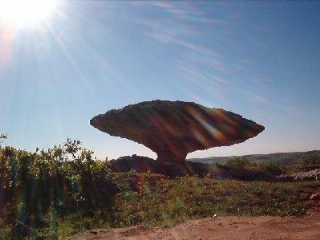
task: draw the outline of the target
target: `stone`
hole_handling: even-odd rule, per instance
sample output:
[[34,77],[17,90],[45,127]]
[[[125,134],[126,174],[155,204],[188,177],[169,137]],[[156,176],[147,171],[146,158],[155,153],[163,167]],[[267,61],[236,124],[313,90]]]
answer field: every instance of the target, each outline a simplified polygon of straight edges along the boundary
[[106,113],[95,116],[91,119],[90,124],[101,131],[111,135],[129,139],[146,146],[156,153],[159,161],[171,161],[180,162],[185,160],[188,153],[213,147],[233,145],[254,137],[265,129],[262,125],[258,124],[239,115],[219,108],[208,108],[192,102],[157,100],[153,101],[147,101],[127,106],[121,109],[107,111]]

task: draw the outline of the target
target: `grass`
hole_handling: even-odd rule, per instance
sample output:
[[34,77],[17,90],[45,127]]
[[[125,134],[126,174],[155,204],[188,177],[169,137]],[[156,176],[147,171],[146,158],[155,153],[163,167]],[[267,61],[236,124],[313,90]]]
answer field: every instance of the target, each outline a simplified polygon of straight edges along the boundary
[[[129,196],[127,192],[122,192],[116,196],[117,200],[116,211],[121,213],[122,215],[131,216],[132,222],[127,222],[130,224],[138,222],[148,225],[156,225],[169,226],[178,222],[190,219],[211,216],[215,214],[224,215],[236,214],[249,216],[268,215],[276,216],[301,215],[306,213],[309,207],[307,199],[302,197],[312,193],[315,188],[319,188],[319,183],[315,182],[275,183],[254,181],[252,182],[246,182],[231,180],[225,180],[219,181],[211,179],[202,179],[194,177],[185,177],[178,179],[163,179],[153,184],[146,185],[139,193],[135,192],[131,192]],[[128,207],[123,209],[124,204]]]
[[[92,212],[85,212],[80,209],[61,216],[53,209],[44,216],[45,227],[36,229],[29,239],[64,239],[71,235],[88,229],[97,228],[122,227],[139,224],[149,227],[154,226],[170,227],[187,220],[213,216],[214,214],[223,215],[256,216],[266,215],[277,216],[302,215],[307,213],[310,208],[309,197],[316,190],[320,188],[320,184],[316,181],[300,182],[274,182],[252,181],[248,182],[232,180],[216,180],[207,178],[185,177],[174,179],[169,179],[159,175],[127,173],[129,174],[112,174],[112,181],[121,189],[114,197],[114,204],[111,211],[104,209]],[[7,239],[10,234],[10,225],[0,225],[1,227],[0,239]]]
[[[319,182],[296,182],[276,183],[255,181],[247,182],[232,180],[225,180],[219,181],[207,178],[187,177],[176,179],[159,178],[157,175],[145,174],[137,174],[129,177],[125,173],[120,177],[116,177],[123,186],[123,190],[115,196],[114,215],[114,222],[110,224],[113,227],[122,227],[137,224],[142,224],[146,226],[151,226],[158,225],[166,227],[172,226],[178,223],[186,220],[211,216],[215,214],[224,215],[258,216],[263,215],[279,216],[300,215],[306,214],[310,206],[308,200],[305,196],[310,196],[314,191],[320,187]],[[134,181],[136,185],[132,184]]]
[[[251,181],[229,180],[215,180],[208,177],[201,178],[193,176],[188,176],[177,178],[170,178],[160,175],[150,173],[138,174],[133,171],[128,173],[117,173],[111,172],[108,161],[94,159],[91,151],[81,147],[80,142],[67,139],[67,143],[47,150],[43,150],[32,153],[10,147],[0,148],[0,239],[65,239],[74,234],[93,228],[114,228],[140,224],[147,227],[155,226],[170,227],[187,220],[220,215],[259,216],[264,215],[279,216],[304,215],[313,207],[310,198],[312,194],[320,190],[320,181],[282,182],[261,181],[261,176],[277,175],[281,173],[288,173],[281,166],[251,163],[245,159],[232,159],[223,166],[217,166],[231,171],[236,178],[243,179],[251,178]],[[254,173],[254,179],[249,177],[247,173]]]

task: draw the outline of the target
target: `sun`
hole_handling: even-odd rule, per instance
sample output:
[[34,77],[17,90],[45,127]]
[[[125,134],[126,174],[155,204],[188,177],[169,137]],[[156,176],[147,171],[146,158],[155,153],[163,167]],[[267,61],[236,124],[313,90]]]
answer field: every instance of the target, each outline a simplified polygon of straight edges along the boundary
[[0,0],[0,22],[8,23],[20,28],[21,27],[32,27],[47,19],[56,7],[58,0]]

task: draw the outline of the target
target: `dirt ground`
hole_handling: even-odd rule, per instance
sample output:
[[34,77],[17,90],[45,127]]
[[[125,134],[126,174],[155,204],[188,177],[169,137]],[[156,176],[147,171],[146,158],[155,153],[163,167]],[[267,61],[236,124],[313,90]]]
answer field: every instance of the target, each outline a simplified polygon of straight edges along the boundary
[[224,216],[219,216],[195,220],[188,221],[171,228],[146,228],[142,226],[134,226],[125,228],[111,229],[97,229],[91,230],[72,236],[69,240],[77,240],[86,239],[90,240],[97,239],[106,239],[145,240],[150,239],[154,240],[158,239],[171,240],[175,239],[196,240],[214,239],[225,240],[257,239],[261,240],[282,239],[290,240],[294,239],[313,240],[320,240],[320,213],[312,213],[302,217],[272,217],[268,216],[254,217]]

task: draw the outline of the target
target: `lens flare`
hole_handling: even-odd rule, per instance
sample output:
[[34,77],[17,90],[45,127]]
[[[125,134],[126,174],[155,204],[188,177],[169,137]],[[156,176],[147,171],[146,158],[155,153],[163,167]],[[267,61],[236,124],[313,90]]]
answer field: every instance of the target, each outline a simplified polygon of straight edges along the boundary
[[36,25],[43,20],[45,20],[55,8],[58,0],[0,0],[0,21],[11,24],[17,27],[28,27]]

